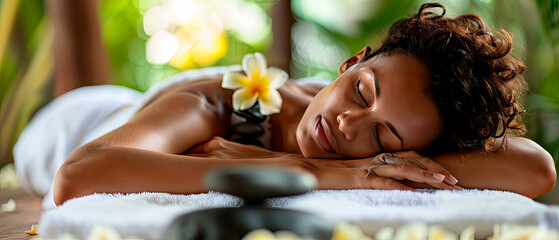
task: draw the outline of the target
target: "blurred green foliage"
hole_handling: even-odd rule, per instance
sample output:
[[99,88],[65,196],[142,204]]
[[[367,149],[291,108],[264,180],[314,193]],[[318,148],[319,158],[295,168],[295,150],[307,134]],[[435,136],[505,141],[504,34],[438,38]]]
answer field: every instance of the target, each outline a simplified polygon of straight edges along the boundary
[[[114,83],[142,91],[146,90],[151,86],[181,71],[183,71],[168,64],[162,65],[155,65],[148,62],[146,58],[146,43],[149,37],[143,30],[142,19],[142,15],[151,7],[162,4],[163,0],[134,0],[120,1],[102,0],[100,4],[99,15],[103,40],[108,52],[112,68]],[[215,63],[214,66],[240,64],[242,58],[246,53],[259,52],[264,52],[269,45],[271,39],[269,38],[257,44],[248,44],[238,39],[234,33],[227,34],[227,48],[226,55]],[[258,1],[253,1],[266,12],[275,1],[271,0],[262,0]]]

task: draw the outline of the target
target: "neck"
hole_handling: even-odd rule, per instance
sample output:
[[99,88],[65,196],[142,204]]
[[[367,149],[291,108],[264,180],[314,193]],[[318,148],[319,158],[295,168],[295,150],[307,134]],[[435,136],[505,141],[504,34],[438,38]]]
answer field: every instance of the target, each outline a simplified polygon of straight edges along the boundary
[[[273,150],[277,151],[295,153],[299,153],[301,152],[297,143],[296,138],[296,133],[298,125],[304,113],[304,108],[303,111],[283,111],[277,114],[273,115],[271,119],[272,131],[272,138],[271,145]],[[295,106],[291,105],[288,107],[292,108]]]
[[285,85],[280,89],[280,93],[282,96],[283,102],[281,112],[276,114],[271,115],[272,137],[271,145],[273,150],[277,151],[295,153],[302,153],[296,141],[296,132],[300,121],[307,107],[314,96],[315,92],[303,91],[300,86],[291,83]]

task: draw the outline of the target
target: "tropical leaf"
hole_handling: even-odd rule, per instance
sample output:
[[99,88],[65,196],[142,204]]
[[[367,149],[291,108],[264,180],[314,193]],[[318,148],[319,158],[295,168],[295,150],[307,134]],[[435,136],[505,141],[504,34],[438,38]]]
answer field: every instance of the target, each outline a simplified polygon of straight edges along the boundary
[[44,103],[49,95],[45,90],[46,85],[53,75],[53,59],[51,49],[53,42],[53,29],[51,24],[47,20],[47,24],[39,24],[38,31],[44,32],[43,38],[36,50],[29,65],[19,81],[12,81],[12,91],[8,92],[4,97],[0,111],[0,129],[3,129],[0,133],[0,166],[12,161],[12,154],[11,150],[15,143],[19,134],[23,129],[37,108]]

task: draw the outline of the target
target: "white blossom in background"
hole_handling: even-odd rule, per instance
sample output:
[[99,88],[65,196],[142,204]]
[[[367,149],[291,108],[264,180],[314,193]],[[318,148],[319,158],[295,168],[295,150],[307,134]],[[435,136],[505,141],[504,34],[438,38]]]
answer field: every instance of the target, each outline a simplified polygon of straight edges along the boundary
[[197,0],[165,0],[162,5],[153,6],[143,15],[143,24],[144,32],[150,37],[147,42],[146,47],[146,57],[149,62],[155,64],[165,64],[170,62],[173,66],[180,67],[188,58],[189,51],[199,43],[210,43],[223,34],[223,23],[221,18],[207,1]]
[[257,44],[267,38],[271,35],[271,20],[264,10],[263,10],[255,4],[249,1],[233,0],[211,0],[212,4],[214,5],[217,12],[223,20],[224,29],[231,31],[241,40],[249,44]]
[[[203,66],[211,65],[220,58],[224,56],[227,49],[227,39],[224,31],[229,31],[238,39],[250,45],[260,44],[271,35],[271,20],[264,10],[254,3],[243,0],[163,0],[160,4],[149,7],[143,17],[143,30],[149,38],[146,47],[146,57],[149,62],[155,64],[170,64],[178,68],[186,68],[194,63]],[[151,5],[141,1],[140,6]],[[176,41],[171,39],[170,35],[175,35]]]
[[147,42],[147,46],[146,57],[149,62],[156,64],[164,64],[170,61],[174,57],[176,53],[179,48],[179,39],[174,35],[168,32],[164,31],[159,31],[152,36]]
[[144,31],[148,36],[152,36],[158,32],[163,31],[167,31],[170,27],[172,22],[171,13],[167,8],[159,6],[155,6],[146,12],[143,17],[143,25]]

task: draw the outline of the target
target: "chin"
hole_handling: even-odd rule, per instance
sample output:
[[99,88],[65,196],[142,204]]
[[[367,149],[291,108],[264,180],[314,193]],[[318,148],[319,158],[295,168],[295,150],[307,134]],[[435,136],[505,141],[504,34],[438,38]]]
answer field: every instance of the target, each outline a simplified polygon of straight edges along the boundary
[[300,150],[302,155],[306,158],[310,158],[308,147],[308,141],[310,140],[309,138],[305,138],[305,134],[301,130],[301,126],[298,126],[298,128],[296,132],[296,138],[297,144]]

